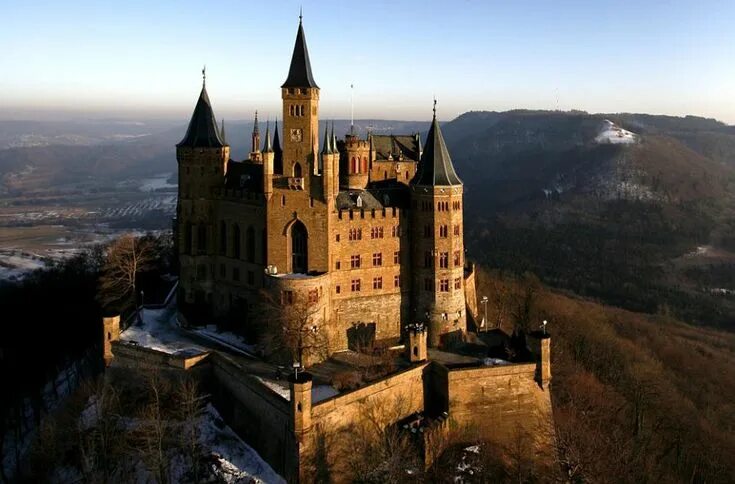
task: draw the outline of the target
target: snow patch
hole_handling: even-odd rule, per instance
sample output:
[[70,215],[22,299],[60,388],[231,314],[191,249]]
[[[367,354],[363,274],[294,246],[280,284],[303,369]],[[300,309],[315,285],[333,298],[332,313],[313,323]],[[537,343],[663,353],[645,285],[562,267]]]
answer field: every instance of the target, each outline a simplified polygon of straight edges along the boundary
[[137,321],[121,334],[120,340],[129,343],[170,354],[195,355],[209,350],[191,341],[176,323],[176,307],[174,303],[167,307],[156,309],[150,309],[146,308],[142,310],[142,321]]
[[609,120],[605,119],[602,129],[595,138],[595,142],[599,144],[634,144],[638,142],[638,135],[634,133],[619,127]]

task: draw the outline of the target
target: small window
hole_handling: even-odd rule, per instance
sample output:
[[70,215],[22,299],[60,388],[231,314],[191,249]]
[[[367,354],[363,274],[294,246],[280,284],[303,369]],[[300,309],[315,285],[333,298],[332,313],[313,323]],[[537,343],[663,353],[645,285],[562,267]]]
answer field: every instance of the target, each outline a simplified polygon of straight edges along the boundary
[[281,205],[284,206],[286,205],[286,196],[284,195],[282,195],[281,200]]
[[375,277],[377,278],[373,278],[373,289],[375,290],[382,289],[382,277]]
[[461,277],[457,277],[454,281],[454,287],[456,290],[460,290],[461,288]]
[[457,267],[461,266],[462,264],[461,251],[459,250],[455,251],[454,252],[454,266]]
[[336,234],[336,242],[340,242],[340,234]]
[[373,253],[372,259],[373,261],[373,266],[382,266],[382,253]]
[[361,264],[361,256],[359,255],[352,255],[351,258],[351,269],[360,268]]
[[448,292],[449,290],[449,280],[447,279],[444,279],[440,280],[440,291],[443,292]]
[[394,264],[400,264],[400,251],[395,251],[394,254]]
[[340,284],[339,286],[338,284],[335,288],[335,290],[336,294],[340,294],[341,290]]
[[394,286],[395,288],[399,288],[401,287],[400,282],[400,275],[395,275],[394,278]]
[[360,279],[353,279],[351,282],[351,288],[352,292],[360,292],[361,288],[361,283]]
[[341,265],[340,261],[336,261],[335,264],[335,268],[336,270],[340,270],[341,269]]
[[447,252],[443,252],[441,253],[440,254],[440,268],[448,268],[449,266],[449,253]]

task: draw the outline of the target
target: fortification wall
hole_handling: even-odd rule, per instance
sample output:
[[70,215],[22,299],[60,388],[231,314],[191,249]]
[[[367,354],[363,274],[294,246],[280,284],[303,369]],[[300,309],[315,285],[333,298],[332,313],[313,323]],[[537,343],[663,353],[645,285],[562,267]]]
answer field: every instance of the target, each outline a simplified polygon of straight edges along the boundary
[[[554,433],[550,392],[541,388],[535,379],[536,367],[534,363],[475,368],[442,370],[440,366],[436,372],[446,371],[448,402],[448,411],[450,418],[471,435],[479,432],[482,436],[505,446],[529,444],[537,456],[543,455],[549,457],[552,453]],[[551,462],[545,458],[541,460]]]
[[229,356],[215,353],[211,359],[213,383],[211,389],[214,404],[229,426],[252,447],[280,474],[284,476],[293,475],[293,469],[298,467],[298,455],[292,429],[290,423],[290,406],[287,400],[265,385]]

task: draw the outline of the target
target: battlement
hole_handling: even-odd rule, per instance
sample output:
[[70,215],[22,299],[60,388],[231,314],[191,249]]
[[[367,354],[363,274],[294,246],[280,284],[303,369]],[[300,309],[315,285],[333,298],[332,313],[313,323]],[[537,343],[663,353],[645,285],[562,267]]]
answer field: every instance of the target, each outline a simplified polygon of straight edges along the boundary
[[339,209],[337,213],[337,221],[350,221],[360,219],[388,219],[393,220],[401,217],[401,210],[397,207],[386,207],[377,210],[375,209],[367,209],[369,210],[361,209],[357,210],[353,209]]

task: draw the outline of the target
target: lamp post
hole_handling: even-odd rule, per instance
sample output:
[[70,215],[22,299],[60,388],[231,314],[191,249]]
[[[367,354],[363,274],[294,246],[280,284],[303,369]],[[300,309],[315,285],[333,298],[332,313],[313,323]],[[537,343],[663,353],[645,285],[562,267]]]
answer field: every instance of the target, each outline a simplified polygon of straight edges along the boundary
[[487,308],[488,298],[487,296],[483,296],[481,300],[482,305],[483,303],[484,309],[484,315],[483,319],[481,323],[481,327],[485,328],[485,331],[488,323],[487,318]]

